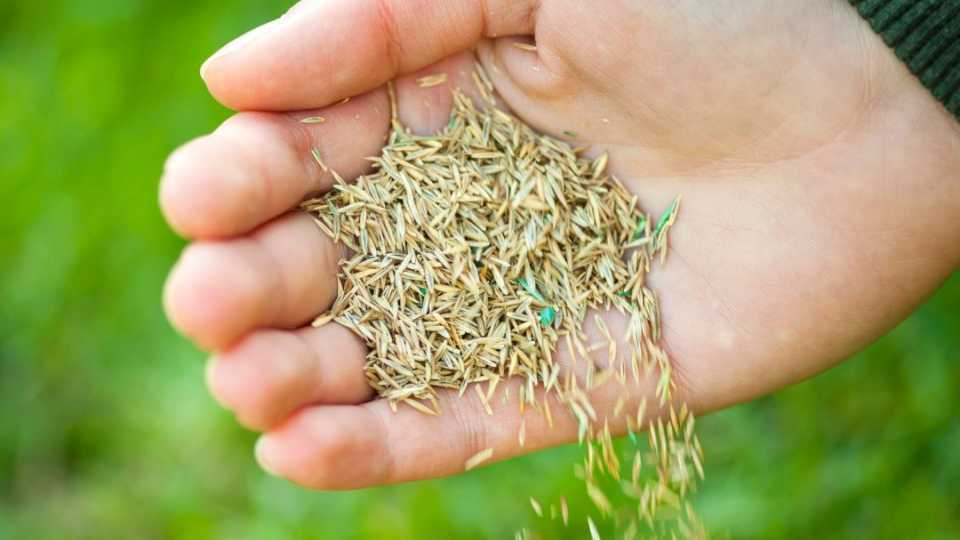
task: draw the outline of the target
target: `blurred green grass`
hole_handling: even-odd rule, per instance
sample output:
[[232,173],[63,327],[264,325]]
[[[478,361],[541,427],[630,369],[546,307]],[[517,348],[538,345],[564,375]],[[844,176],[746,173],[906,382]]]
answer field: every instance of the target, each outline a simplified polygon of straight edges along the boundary
[[[238,33],[282,12],[288,3],[133,0],[14,2],[0,3],[0,194],[4,203],[0,227],[0,538],[255,538],[380,539],[509,538],[520,525],[540,528],[526,502],[526,493],[547,501],[569,496],[575,521],[582,525],[588,504],[571,471],[577,448],[559,448],[454,478],[347,493],[309,493],[267,476],[254,467],[250,451],[254,439],[211,401],[202,385],[202,356],[171,331],[160,310],[161,281],[183,245],[163,225],[156,203],[156,184],[164,158],[179,143],[210,130],[228,114],[207,96],[196,70],[206,55]],[[887,337],[835,370],[770,397],[701,420],[709,480],[697,501],[708,526],[720,538],[960,538],[960,362],[960,277],[954,276],[926,305]],[[546,538],[584,538],[584,529],[546,526]]]

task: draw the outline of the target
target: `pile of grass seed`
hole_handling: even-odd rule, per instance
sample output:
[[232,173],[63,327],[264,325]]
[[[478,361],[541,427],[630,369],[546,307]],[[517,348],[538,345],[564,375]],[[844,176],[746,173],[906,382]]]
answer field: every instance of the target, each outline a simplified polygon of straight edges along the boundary
[[[678,200],[655,223],[641,210],[638,199],[608,173],[606,155],[590,160],[564,142],[541,134],[494,106],[491,86],[481,71],[474,76],[485,102],[482,109],[455,89],[453,110],[447,128],[430,137],[413,135],[395,119],[388,142],[374,162],[374,172],[347,183],[337,176],[333,191],[303,204],[326,233],[349,248],[351,255],[340,263],[338,297],[332,309],[315,320],[315,326],[334,320],[359,335],[370,349],[364,369],[371,387],[392,403],[405,403],[427,414],[441,414],[435,395],[444,388],[462,393],[473,383],[484,404],[492,398],[499,382],[512,376],[524,379],[517,402],[550,413],[535,400],[537,387],[557,397],[578,421],[585,459],[577,470],[600,514],[616,518],[628,536],[643,531],[666,535],[673,530],[692,537],[700,528],[684,497],[702,474],[700,445],[693,432],[693,416],[671,405],[671,366],[660,346],[658,298],[644,284],[652,259],[666,255],[668,230],[677,214]],[[588,308],[615,309],[630,316],[622,350],[599,317],[594,318],[604,341],[590,344],[582,330]],[[631,385],[651,375],[657,377],[656,392],[662,419],[645,419],[645,400],[637,411],[624,411]],[[589,402],[590,389],[612,380],[621,383],[624,394],[612,413],[598,414]],[[625,465],[613,445],[610,426],[626,423],[634,448]],[[611,484],[636,503],[636,508],[614,508],[605,492]],[[493,456],[488,448],[467,461],[467,470]],[[570,363],[562,366],[555,357],[559,346],[565,346]],[[606,362],[595,362],[592,352],[607,348]],[[649,429],[645,445],[634,432]],[[544,515],[539,501],[530,501],[537,515]],[[588,520],[590,534],[597,537],[593,520]],[[568,513],[564,500],[561,516],[566,523]],[[523,424],[517,439],[523,444]]]

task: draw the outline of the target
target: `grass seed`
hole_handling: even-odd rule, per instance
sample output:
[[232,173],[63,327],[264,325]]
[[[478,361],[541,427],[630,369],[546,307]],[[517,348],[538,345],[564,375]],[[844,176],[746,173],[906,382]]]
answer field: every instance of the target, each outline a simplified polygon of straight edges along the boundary
[[[501,378],[519,378],[516,399],[521,415],[529,407],[542,413],[549,428],[555,424],[548,400],[555,399],[576,422],[585,460],[577,468],[585,483],[588,496],[603,516],[622,515],[598,481],[605,476],[636,504],[625,523],[635,531],[647,527],[654,536],[669,537],[666,531],[703,530],[682,510],[702,473],[702,450],[693,430],[693,415],[672,403],[673,368],[660,343],[660,320],[658,296],[645,285],[652,261],[666,257],[668,233],[679,213],[679,196],[653,224],[634,195],[609,173],[606,153],[591,160],[562,140],[543,135],[494,106],[493,86],[480,70],[473,75],[483,101],[480,107],[455,88],[451,117],[446,127],[434,135],[414,135],[396,119],[394,90],[390,87],[392,127],[380,155],[372,159],[373,171],[348,184],[322,161],[318,148],[310,151],[317,163],[335,178],[331,192],[302,202],[324,232],[350,250],[338,268],[338,297],[331,309],[314,320],[316,326],[334,321],[356,333],[369,348],[364,368],[368,384],[395,409],[400,401],[425,414],[440,415],[437,392],[464,392],[472,384],[486,414],[494,415],[490,402]],[[620,346],[601,317],[593,319],[602,340],[588,344],[582,329],[589,309],[617,309],[630,318]],[[624,389],[612,416],[598,413],[588,397],[593,389],[616,382]],[[630,406],[629,386],[645,376],[655,376],[658,409],[649,419],[646,400]],[[613,444],[611,425],[625,425],[633,444],[622,458]],[[471,470],[493,457],[492,447],[470,456],[463,469]],[[446,73],[418,78],[421,88],[446,83]],[[562,366],[556,361],[559,341],[564,340],[569,363]],[[517,444],[525,445],[526,419],[521,416]],[[562,498],[559,511],[565,524],[568,520],[567,502]],[[635,436],[635,430],[648,429],[648,443]],[[592,538],[599,536],[592,520],[588,521]],[[631,473],[621,481],[621,470]]]

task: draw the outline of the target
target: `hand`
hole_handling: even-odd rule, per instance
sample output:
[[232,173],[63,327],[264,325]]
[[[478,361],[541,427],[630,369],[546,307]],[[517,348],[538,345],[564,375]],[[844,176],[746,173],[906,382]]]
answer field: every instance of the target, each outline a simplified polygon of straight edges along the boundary
[[[189,143],[169,158],[161,190],[161,204],[174,230],[193,240],[170,275],[165,302],[172,323],[204,349],[215,351],[207,372],[211,391],[244,425],[267,432],[258,445],[258,458],[268,470],[308,486],[329,489],[359,487],[456,473],[474,452],[492,446],[496,460],[576,439],[576,423],[558,413],[552,430],[538,413],[527,412],[525,448],[517,444],[517,406],[493,399],[498,416],[488,417],[473,396],[442,396],[443,415],[433,418],[403,407],[396,415],[372,395],[362,373],[365,350],[358,338],[339,326],[303,327],[334,300],[339,251],[296,206],[307,194],[329,190],[332,178],[313,162],[309,150],[316,146],[331,167],[347,178],[361,174],[384,140],[390,112],[384,82],[396,79],[400,118],[417,132],[431,132],[446,124],[450,87],[418,88],[416,78],[441,71],[469,92],[473,58],[473,46],[508,108],[538,129],[560,137],[568,130],[595,152],[608,151],[613,172],[639,194],[641,202],[656,214],[678,193],[685,198],[666,264],[653,271],[650,284],[662,298],[665,343],[675,364],[676,396],[701,413],[747,400],[816,374],[858,350],[906,317],[960,262],[960,129],[842,0],[673,0],[585,2],[574,0],[516,1],[308,0],[208,61],[202,72],[213,95],[225,105],[240,111],[210,135]],[[615,393],[600,390],[594,398],[600,411],[611,408]],[[652,394],[652,383],[638,385],[633,399]],[[511,44],[536,38],[535,53]],[[325,123],[303,124],[298,119],[320,115]],[[622,321],[604,314],[613,329]]]

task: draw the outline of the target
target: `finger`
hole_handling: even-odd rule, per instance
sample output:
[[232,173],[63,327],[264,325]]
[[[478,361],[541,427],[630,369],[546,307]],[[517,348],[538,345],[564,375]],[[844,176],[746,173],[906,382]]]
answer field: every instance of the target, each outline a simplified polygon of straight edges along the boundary
[[294,331],[265,330],[254,332],[226,351],[211,358],[207,370],[207,384],[216,400],[234,412],[239,422],[253,429],[262,430],[274,426],[299,408],[313,404],[354,404],[364,402],[372,397],[373,391],[367,383],[363,370],[366,348],[357,336],[342,326],[333,323],[317,328],[306,328]]
[[[360,406],[311,407],[301,411],[277,429],[261,437],[256,446],[256,458],[265,470],[304,486],[316,489],[352,489],[408,480],[435,477],[463,471],[465,462],[473,452],[499,443],[495,452],[500,458],[513,454],[518,446],[516,440],[520,417],[518,408],[496,409],[496,422],[490,422],[477,396],[472,391],[460,398],[453,392],[440,394],[442,415],[429,416],[402,404],[395,414],[383,399]],[[511,393],[516,395],[519,385],[511,382]],[[557,433],[560,441],[569,433]]]
[[[491,449],[490,463],[576,440],[579,423],[553,395],[545,400],[542,390],[537,392],[536,406],[527,405],[521,413],[518,399],[521,381],[515,379],[503,383],[489,401],[490,414],[473,388],[460,397],[456,392],[442,392],[438,397],[442,414],[430,416],[401,404],[395,413],[384,400],[376,400],[360,406],[312,407],[303,410],[277,429],[261,437],[256,450],[258,462],[271,473],[314,489],[348,489],[437,477],[463,472],[467,461],[482,450]],[[646,380],[628,389],[612,381],[595,390],[590,399],[604,421],[604,411],[613,411],[618,400],[623,396],[623,411],[635,412],[642,396],[653,396],[652,380]],[[610,416],[610,429],[616,435],[625,433],[624,419]]]
[[[472,390],[459,398],[456,392],[444,392],[439,396],[442,412],[439,416],[430,416],[401,404],[395,414],[384,400],[377,400],[361,406],[321,406],[304,409],[278,428],[261,437],[257,444],[256,455],[262,467],[273,474],[314,489],[350,489],[443,476],[463,472],[469,458],[484,449],[492,449],[491,462],[570,441],[576,437],[577,423],[551,397],[552,428],[542,413],[530,408],[521,416],[516,398],[520,386],[517,380],[502,385],[515,397],[502,403],[500,393],[490,402],[494,416],[488,416],[478,396]],[[525,445],[519,446],[520,423],[524,423]]]
[[[473,77],[476,67],[475,57],[471,50],[453,55],[439,62],[397,78],[395,84],[397,100],[398,118],[402,124],[410,128],[414,133],[424,135],[436,133],[448,124],[453,103],[453,95],[452,90],[457,89],[480,104],[480,94],[475,85]],[[436,84],[430,80],[440,81],[445,76],[445,80]]]
[[[201,242],[187,250],[170,278],[167,289],[167,307],[174,325],[205,348],[222,348],[250,329],[267,326],[290,328],[301,324],[324,307],[334,290],[335,257],[312,263],[309,256],[333,253],[331,245],[309,221],[302,219],[294,226],[287,217],[254,233],[252,244],[243,239]],[[449,117],[450,86],[459,87],[469,95],[477,95],[472,80],[473,59],[471,54],[462,54],[427,68],[427,74],[444,73],[450,78],[441,86],[421,88],[413,74],[398,81],[398,113],[417,132],[436,131]],[[202,198],[205,191],[210,205],[206,214],[239,215],[259,206],[240,197],[217,198],[213,187],[200,183],[189,186],[186,176],[170,175],[170,183],[184,181],[187,188],[171,190],[185,199]],[[284,202],[267,211],[261,211],[246,221],[252,223],[298,200],[315,187],[325,190],[328,179],[322,178],[319,186],[305,186],[295,181],[269,188],[275,192],[285,190]],[[256,184],[287,165],[269,151],[258,157],[255,149],[247,155],[251,161],[263,161],[250,167],[261,169],[258,175],[249,179]],[[364,159],[352,165],[335,152],[328,157],[329,163],[340,163],[351,175],[368,162]],[[384,124],[389,120],[389,105],[373,103],[372,114],[381,116]],[[377,153],[382,140],[381,134],[373,149],[341,151],[352,156]],[[322,127],[339,120],[350,121],[349,109],[323,123],[306,125]],[[298,152],[297,143],[288,141],[277,154]],[[359,112],[371,113],[371,102],[359,104]],[[316,143],[321,144],[327,139],[321,136]],[[168,208],[176,207],[176,201],[167,204]],[[283,272],[271,271],[272,265]],[[211,221],[215,224],[228,218]]]
[[[345,178],[354,178],[368,169],[370,163],[364,158],[379,153],[388,126],[390,113],[386,92],[381,89],[319,111],[307,111],[294,114],[240,113],[229,119],[212,134],[190,142],[173,154],[166,164],[160,191],[161,206],[170,224],[178,233],[191,238],[219,238],[244,233],[297,205],[308,194],[329,189],[333,176],[315,160],[312,151],[316,149],[325,166],[336,171]],[[307,117],[315,119],[315,123],[300,122]]]
[[168,279],[165,291],[165,304],[168,315],[174,326],[204,349],[219,350],[231,344],[244,334],[256,328],[295,328],[302,325],[331,304],[336,295],[336,277],[339,247],[318,228],[311,217],[301,212],[294,212],[272,221],[249,236],[230,240],[194,242],[185,250]]
[[302,1],[283,17],[242,36],[213,55],[200,70],[213,96],[226,106],[239,110],[293,110],[318,107],[376,88],[399,75],[424,67],[449,55],[470,48],[480,37],[532,33],[535,23],[537,0],[490,0],[483,2],[456,0],[437,2],[426,0],[334,0],[321,2]]

